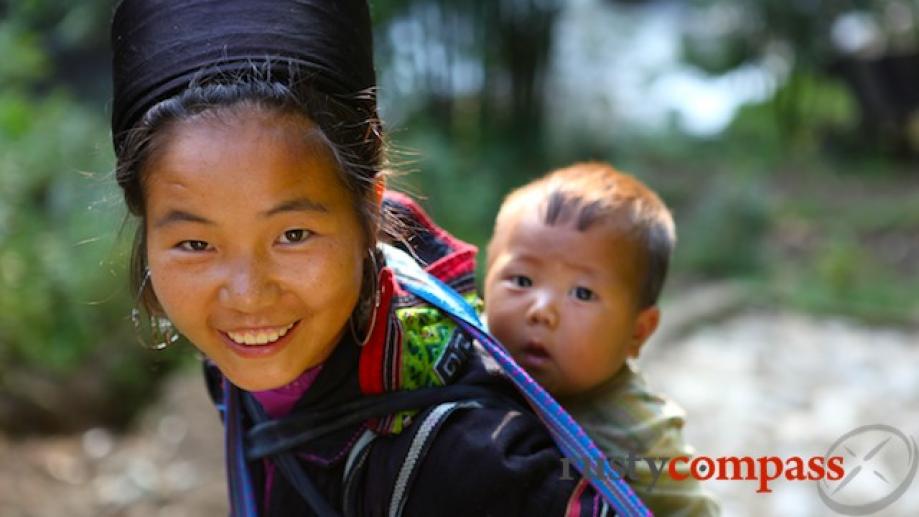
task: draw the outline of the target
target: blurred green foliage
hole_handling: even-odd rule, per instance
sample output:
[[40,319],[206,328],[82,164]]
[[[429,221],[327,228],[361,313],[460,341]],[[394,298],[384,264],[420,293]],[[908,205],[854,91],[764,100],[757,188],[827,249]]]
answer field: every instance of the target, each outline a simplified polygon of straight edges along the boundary
[[47,73],[49,68],[48,57],[41,49],[36,35],[18,28],[8,21],[0,24],[0,48],[4,49],[4,59],[0,65],[0,80],[5,88],[11,85],[33,82],[44,77]]
[[770,214],[766,190],[761,185],[732,183],[732,179],[723,177],[719,179],[728,185],[711,185],[700,193],[692,210],[682,218],[679,230],[681,236],[679,250],[674,260],[674,267],[708,276],[737,276],[754,273],[763,269],[763,248],[770,225]]
[[83,252],[76,239],[82,233],[85,239],[93,238],[91,231],[107,231],[96,216],[90,212],[94,192],[87,188],[88,179],[72,167],[80,162],[91,170],[103,170],[109,157],[100,153],[98,159],[92,160],[90,155],[104,129],[99,118],[60,93],[55,93],[35,102],[22,95],[6,94],[0,103],[0,131],[3,135],[3,166],[0,170],[4,211],[3,217],[2,290],[0,294],[0,319],[8,345],[3,352],[7,357],[28,362],[44,361],[51,367],[66,367],[93,345],[85,340],[96,326],[79,307],[108,294],[97,290],[111,285],[100,286],[96,278],[81,273],[99,269],[98,258]]
[[[176,362],[176,354],[160,356],[156,361],[136,342],[127,319],[132,301],[125,288],[124,265],[127,261],[124,243],[117,240],[124,212],[110,171],[113,163],[102,104],[76,98],[66,85],[53,82],[54,60],[46,39],[26,21],[44,11],[41,2],[22,2],[13,16],[0,24],[0,46],[6,51],[0,72],[0,287],[0,427],[16,430],[26,427],[57,430],[84,426],[99,420],[115,423],[126,422],[138,401],[148,398],[152,383],[168,363]],[[64,15],[63,25],[72,25]]]

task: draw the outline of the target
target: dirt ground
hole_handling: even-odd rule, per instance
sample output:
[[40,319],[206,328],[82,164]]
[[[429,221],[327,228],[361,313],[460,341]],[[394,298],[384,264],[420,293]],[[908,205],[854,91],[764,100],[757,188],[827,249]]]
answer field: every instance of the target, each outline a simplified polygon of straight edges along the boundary
[[[913,437],[919,435],[919,329],[870,327],[842,319],[812,317],[745,307],[742,294],[732,286],[707,286],[664,306],[664,326],[639,361],[652,385],[674,398],[688,413],[686,436],[701,454],[716,456],[823,456],[843,434],[865,424],[888,424]],[[78,435],[13,441],[0,435],[0,515],[5,517],[88,516],[172,517],[226,515],[221,436],[217,415],[206,398],[197,368],[174,375],[167,383],[162,396],[127,434],[115,435],[105,429],[93,429]],[[725,516],[793,516],[838,515],[821,502],[815,482],[773,481],[770,493],[757,493],[756,481],[709,481],[704,484],[721,499]],[[902,472],[902,456],[878,455],[883,461],[871,467],[889,483],[852,483],[850,501],[866,502],[883,494]],[[905,495],[876,515],[911,516],[919,512],[919,484],[917,480]]]
[[166,384],[162,396],[139,420],[137,425],[126,434],[116,435],[105,429],[92,429],[78,435],[12,441],[0,437],[0,515],[7,517],[69,516],[188,517],[227,515],[228,509],[225,497],[221,428],[217,413],[207,398],[199,368],[175,374]]

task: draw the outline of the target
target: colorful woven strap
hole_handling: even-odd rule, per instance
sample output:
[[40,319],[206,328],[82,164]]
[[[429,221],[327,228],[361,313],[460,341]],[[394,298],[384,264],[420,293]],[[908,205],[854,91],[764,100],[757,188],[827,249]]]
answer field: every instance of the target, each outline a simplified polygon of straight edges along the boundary
[[[622,478],[610,465],[601,452],[572,417],[512,359],[494,337],[489,334],[473,308],[460,296],[437,278],[427,273],[407,254],[391,246],[381,245],[386,258],[387,266],[393,269],[401,285],[411,293],[445,312],[456,320],[459,325],[482,344],[494,358],[520,392],[526,397],[549,430],[562,452],[618,514],[624,516],[648,516],[652,514]],[[602,466],[603,474],[598,474],[596,468]]]

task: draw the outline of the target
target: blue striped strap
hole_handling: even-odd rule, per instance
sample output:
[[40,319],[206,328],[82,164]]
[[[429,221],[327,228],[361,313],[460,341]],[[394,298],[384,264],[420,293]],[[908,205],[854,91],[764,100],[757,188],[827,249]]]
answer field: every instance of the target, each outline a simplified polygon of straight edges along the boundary
[[257,517],[258,513],[255,493],[251,475],[247,465],[244,445],[243,410],[240,390],[225,378],[223,384],[224,406],[223,410],[225,437],[225,452],[230,510],[230,517]]

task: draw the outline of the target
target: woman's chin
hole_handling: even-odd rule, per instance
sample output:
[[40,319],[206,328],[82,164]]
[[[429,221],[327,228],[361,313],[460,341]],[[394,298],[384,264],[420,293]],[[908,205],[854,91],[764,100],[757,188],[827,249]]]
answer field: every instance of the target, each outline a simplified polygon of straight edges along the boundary
[[273,373],[263,373],[253,377],[251,368],[245,368],[240,371],[232,371],[232,369],[226,369],[220,368],[222,373],[236,386],[244,390],[251,392],[265,391],[283,387],[289,384],[297,378],[301,372],[288,371]]

